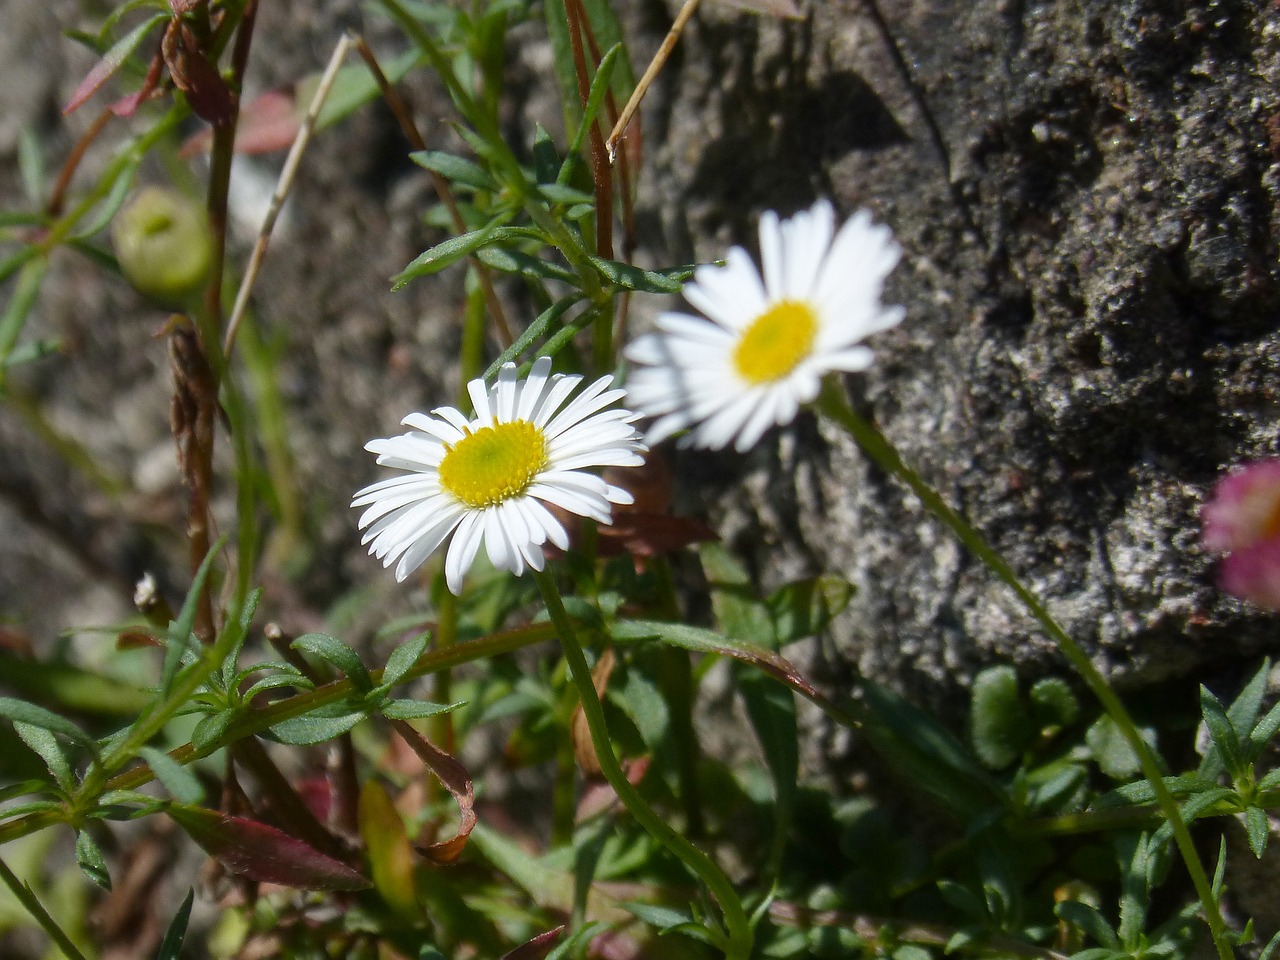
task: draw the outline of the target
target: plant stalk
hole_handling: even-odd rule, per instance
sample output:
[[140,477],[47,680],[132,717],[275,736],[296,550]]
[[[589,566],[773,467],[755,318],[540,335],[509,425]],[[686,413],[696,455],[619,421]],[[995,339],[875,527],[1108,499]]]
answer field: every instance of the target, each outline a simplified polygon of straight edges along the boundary
[[628,811],[651,835],[665,846],[705,883],[719,904],[727,932],[727,939],[718,931],[711,931],[722,944],[727,960],[746,960],[751,951],[753,936],[739,897],[726,876],[710,858],[680,834],[655,812],[631,784],[618,761],[610,739],[602,706],[594,687],[591,673],[571,619],[566,612],[553,577],[547,570],[534,575],[558,635],[581,705],[603,775]]
[[853,410],[836,376],[825,379],[817,408],[846,431],[879,467],[903,481],[931,513],[949,527],[956,537],[1003,582],[1012,589],[1024,606],[1077,671],[1116,724],[1140,762],[1143,772],[1153,789],[1160,812],[1170,824],[1176,844],[1185,863],[1200,901],[1213,942],[1221,960],[1232,960],[1229,934],[1208,878],[1174,796],[1165,783],[1156,756],[1141,735],[1121,700],[1082,648],[1055,619],[1041,600],[1023,583],[1005,559],[988,544],[981,534],[900,458],[896,449],[877,429]]

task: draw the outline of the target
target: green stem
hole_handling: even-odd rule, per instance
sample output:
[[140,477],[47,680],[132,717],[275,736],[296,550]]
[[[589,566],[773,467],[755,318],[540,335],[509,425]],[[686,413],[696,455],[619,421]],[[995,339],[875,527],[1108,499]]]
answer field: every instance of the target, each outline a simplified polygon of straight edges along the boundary
[[1233,960],[1227,929],[1210,883],[1176,801],[1165,782],[1157,758],[1136,727],[1124,705],[1078,643],[1058,623],[1040,599],[1022,582],[1004,558],[994,550],[971,524],[945,502],[940,495],[903,461],[895,448],[878,430],[853,410],[837,378],[829,377],[824,383],[818,402],[819,410],[848,432],[864,451],[881,469],[898,477],[913,491],[927,509],[951,529],[955,536],[1003,582],[1013,590],[1025,607],[1088,685],[1134,751],[1155,794],[1158,808],[1169,823],[1199,899],[1220,960]]
[[68,960],[85,960],[83,955],[57,923],[45,909],[29,886],[17,877],[3,860],[0,860],[0,877],[18,902],[28,911]]
[[739,897],[727,877],[712,860],[673,828],[652,809],[626,777],[614,752],[601,703],[596,693],[584,652],[577,639],[573,623],[565,610],[553,576],[548,571],[535,572],[535,577],[558,636],[576,688],[602,773],[625,807],[638,822],[704,882],[719,904],[727,931],[727,941],[720,931],[710,931],[725,951],[727,960],[746,960],[751,951],[753,936]]

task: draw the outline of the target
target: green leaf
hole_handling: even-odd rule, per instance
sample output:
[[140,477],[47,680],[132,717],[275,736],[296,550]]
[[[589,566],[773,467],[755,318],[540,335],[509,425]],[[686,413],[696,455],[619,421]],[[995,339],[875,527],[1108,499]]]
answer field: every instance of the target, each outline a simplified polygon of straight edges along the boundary
[[15,722],[25,723],[63,736],[90,749],[96,757],[98,751],[97,744],[91,737],[72,722],[45,708],[19,700],[0,696],[0,716]]
[[372,779],[365,783],[360,792],[358,804],[359,833],[364,845],[374,886],[385,902],[400,917],[415,923],[421,919],[422,911],[415,892],[414,867],[414,854],[403,819],[379,781]]
[[749,671],[740,665],[736,672],[737,688],[745,706],[751,725],[760,744],[773,781],[775,800],[775,833],[770,862],[772,868],[780,863],[791,823],[798,789],[799,750],[795,700],[792,692],[756,671]]
[[486,381],[491,380],[505,363],[513,361],[551,328],[568,310],[583,299],[582,294],[576,293],[563,298],[541,313],[517,339],[514,343],[489,365],[483,376]]
[[23,265],[18,275],[12,295],[0,317],[0,385],[3,385],[3,374],[29,314],[34,306],[44,277],[48,267],[48,259],[44,256],[32,257],[19,250]]
[[[1102,715],[1086,732],[1086,742],[1098,766],[1106,776],[1116,780],[1128,780],[1141,773],[1141,765],[1129,743],[1109,715]],[[1141,728],[1139,733],[1151,746],[1155,748],[1155,732],[1149,728]]]
[[1022,698],[1015,671],[1010,666],[1000,665],[983,670],[974,681],[971,693],[969,732],[971,744],[978,759],[990,769],[1001,770],[1016,763],[1028,746],[1036,732],[1032,728]]
[[209,550],[197,571],[177,619],[171,622],[168,629],[166,650],[161,674],[160,691],[162,699],[167,699],[184,654],[191,648],[193,637],[192,633],[199,601],[214,560],[226,539],[222,536]]
[[180,908],[175,915],[168,928],[154,960],[181,960],[181,949],[184,942],[194,898],[194,890],[190,889]]
[[70,239],[77,240],[86,240],[92,237],[107,226],[123,204],[133,184],[134,176],[141,162],[140,155],[136,161],[124,164],[116,172],[107,196],[97,205],[95,214],[86,224],[80,227]]
[[1250,847],[1256,858],[1261,859],[1265,850],[1269,834],[1269,823],[1266,811],[1257,806],[1249,806],[1244,812],[1244,821]]
[[349,645],[337,638],[324,633],[308,633],[299,637],[291,643],[291,648],[313,655],[333,667],[350,680],[354,689],[359,693],[367,693],[373,686],[370,675],[357,654]]
[[[1144,779],[1120,786],[1094,800],[1091,806],[1095,809],[1102,809],[1130,804],[1143,804],[1155,802],[1156,797],[1155,792],[1148,781]],[[1164,784],[1175,796],[1209,789],[1215,785],[1196,774],[1162,777]]]
[[319,716],[312,714],[285,720],[271,728],[271,733],[279,742],[296,746],[312,745],[328,741],[348,732],[365,719],[365,711],[341,712],[331,716]]
[[68,793],[74,790],[76,780],[70,763],[53,734],[47,729],[16,720],[13,727],[19,738],[41,758],[61,788]]
[[581,204],[594,205],[594,198],[591,194],[562,184],[552,183],[539,186],[538,193],[551,205],[566,205]]
[[1054,905],[1054,915],[1078,928],[1093,940],[1108,949],[1119,950],[1121,945],[1116,933],[1098,910],[1078,900],[1064,900]]
[[[591,83],[585,108],[570,144],[568,155],[571,156],[582,153],[583,146],[607,93],[616,66],[624,48],[620,42],[609,48],[601,59]],[[572,174],[572,167],[567,159],[559,171],[558,178],[559,182],[566,183]]]
[[382,675],[382,685],[390,687],[397,684],[419,660],[426,650],[430,637],[429,632],[420,632],[393,650],[388,659]]
[[399,699],[386,702],[378,709],[387,719],[396,720],[406,720],[427,718],[450,712],[464,706],[465,702],[457,702],[450,704],[442,704],[425,701],[409,699]]
[[1267,681],[1271,666],[1270,659],[1264,659],[1262,664],[1227,710],[1227,715],[1234,729],[1240,734],[1253,729],[1258,717],[1263,699],[1267,691]]
[[1280,702],[1277,702],[1257,724],[1249,734],[1249,758],[1255,761],[1267,746],[1280,728]]
[[825,630],[836,616],[846,608],[855,591],[854,587],[842,578],[834,576],[821,576],[787,584],[777,590],[766,603],[772,617],[775,637],[775,646],[780,647],[801,639],[813,636]]
[[1079,703],[1066,682],[1057,677],[1041,678],[1033,684],[1029,692],[1029,697],[1032,716],[1040,732],[1053,731],[1069,726],[1077,721],[1079,714]]
[[[344,119],[364,104],[378,98],[381,92],[377,83],[367,66],[362,63],[341,68],[317,117],[316,128],[317,133]],[[422,55],[416,50],[410,49],[381,66],[388,81],[392,84],[399,82],[409,71],[422,62]],[[299,95],[300,109],[306,109],[311,97]],[[305,94],[308,85],[305,80],[301,86],[300,94]],[[319,75],[314,78],[318,86]]]
[[1122,871],[1119,904],[1119,918],[1118,937],[1126,950],[1138,953],[1138,944],[1146,925],[1147,910],[1150,898],[1151,848],[1148,835],[1127,834],[1117,838],[1117,845],[1121,860]]
[[656,685],[638,669],[627,669],[625,682],[611,691],[611,696],[633,722],[650,751],[656,751],[667,735],[670,719],[666,701]]
[[198,778],[189,768],[178,763],[164,751],[151,747],[144,747],[138,752],[147,762],[157,779],[173,799],[186,804],[199,804],[205,799],[205,791]]
[[535,127],[535,131],[532,152],[536,180],[540,184],[555,182],[559,170],[561,166],[561,160],[552,137],[539,122]]
[[699,545],[699,555],[711,595],[712,609],[722,630],[731,637],[772,647],[775,639],[773,614],[762,601],[760,594],[739,562],[719,543],[709,542]]
[[18,164],[26,200],[35,208],[44,205],[45,180],[45,168],[42,150],[39,138],[29,127],[24,126],[19,130],[18,147]]
[[627,264],[598,257],[589,257],[590,261],[604,279],[620,288],[642,292],[676,294],[682,290],[684,281],[691,277],[695,268],[691,266],[674,267],[656,271],[649,271]]
[[75,848],[77,863],[90,880],[99,886],[108,891],[112,888],[110,876],[102,852],[87,830],[81,829],[77,834]]
[[410,159],[426,169],[439,174],[451,183],[464,185],[477,189],[496,192],[499,188],[497,183],[484,168],[474,162],[458,156],[440,151],[419,151],[410,154]]
[[861,728],[875,749],[906,781],[917,785],[933,795],[949,809],[968,821],[1008,806],[1005,794],[984,769],[932,715],[918,709],[887,689],[864,679],[859,685],[869,712]]
[[519,239],[542,239],[538,231],[527,227],[505,227],[501,225],[511,218],[512,213],[503,213],[484,227],[449,239],[429,249],[421,254],[393,279],[393,291],[401,288],[411,280],[421,276],[437,273],[487,244]]
[[[1221,703],[1204,685],[1200,686],[1200,703],[1204,722],[1209,734],[1212,745],[1210,753],[1216,750],[1221,763],[1232,778],[1237,778],[1243,773],[1246,763],[1242,755],[1241,745],[1237,729],[1228,717]],[[1202,765],[1215,765],[1207,753]]]
[[[483,264],[501,272],[536,280],[549,279],[571,284],[577,282],[577,277],[573,272],[549,261],[522,251],[496,246],[488,246],[476,251],[475,255]],[[577,301],[571,298],[570,303]]]
[[168,21],[171,16],[167,13],[158,13],[139,24],[109,49],[82,80],[63,109],[64,114],[71,113],[86,101],[115,74],[148,34],[161,23]]
[[227,729],[236,719],[236,712],[230,708],[203,718],[197,723],[191,734],[191,741],[196,750],[202,754],[207,753],[212,745],[221,740]]
[[4,368],[10,368],[35,361],[52,354],[61,352],[64,343],[58,339],[42,339],[15,346],[3,363]]

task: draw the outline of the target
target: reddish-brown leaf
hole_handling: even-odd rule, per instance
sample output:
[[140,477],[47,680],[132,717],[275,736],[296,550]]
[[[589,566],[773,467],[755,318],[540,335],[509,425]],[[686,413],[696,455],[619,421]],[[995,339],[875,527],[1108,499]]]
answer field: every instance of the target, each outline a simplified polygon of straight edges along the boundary
[[109,108],[117,117],[124,118],[132,116],[142,102],[151,96],[158,86],[162,75],[164,61],[162,55],[158,51],[150,62],[146,76],[140,89],[110,104]]
[[159,23],[167,18],[163,15],[157,15],[140,24],[110,48],[82,80],[63,109],[63,114],[70,114],[85,102],[113,76],[141,42],[147,33]]
[[[576,821],[583,822],[609,809],[619,802],[616,794],[611,785],[603,781],[597,781],[589,784],[584,788],[576,810]],[[650,765],[650,757],[640,757],[633,760],[622,761],[622,765],[628,781],[634,786],[638,786],[645,776]]]
[[477,822],[474,806],[474,792],[471,779],[466,769],[456,758],[434,746],[406,721],[392,721],[394,728],[435,775],[455,799],[460,809],[459,827],[456,835],[450,839],[416,849],[431,861],[443,865],[454,864],[465,848],[470,834]]
[[503,955],[502,960],[542,960],[550,953],[564,929],[563,925],[537,936]]
[[124,629],[117,635],[116,646],[118,650],[137,649],[147,647],[164,647],[164,642],[154,634],[145,630],[136,628]]
[[322,853],[305,843],[263,823],[195,806],[172,804],[168,808],[169,814],[197,844],[231,871],[252,880],[306,889],[325,890],[354,890],[369,887],[371,882],[349,866]]
[[[598,777],[601,773],[599,758],[591,738],[590,729],[580,704],[574,711],[571,723],[571,737],[574,754],[579,768],[586,777]],[[592,669],[592,681],[597,697],[603,700],[607,689],[610,676],[616,664],[616,656],[611,648],[606,648]]]
[[[261,154],[289,148],[296,137],[302,122],[295,99],[290,92],[275,90],[266,92],[241,108],[238,118],[234,150],[242,154]],[[180,153],[183,157],[190,157],[208,148],[212,141],[212,130],[205,129],[198,132],[183,144]]]
[[600,538],[599,553],[603,557],[625,554],[638,557],[650,558],[674,552],[692,544],[717,540],[718,536],[707,523],[699,518],[636,512],[617,512],[612,526],[601,526],[598,531]]

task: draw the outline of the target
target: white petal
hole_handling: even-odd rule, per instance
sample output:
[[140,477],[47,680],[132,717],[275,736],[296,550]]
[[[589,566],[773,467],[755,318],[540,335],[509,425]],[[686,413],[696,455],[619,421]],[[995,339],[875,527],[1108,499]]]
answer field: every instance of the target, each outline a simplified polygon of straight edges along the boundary
[[504,364],[500,370],[495,387],[496,401],[494,412],[499,422],[510,422],[515,419],[517,387],[517,371],[514,364]]
[[483,538],[481,522],[482,512],[472,511],[464,515],[455,532],[447,552],[445,568],[447,588],[456,596],[460,595],[464,577],[473,562]]
[[740,247],[732,247],[727,254],[724,268],[710,265],[699,267],[695,273],[694,282],[686,285],[682,293],[686,300],[709,318],[730,330],[740,330],[766,310],[769,300],[758,271],[747,252]]
[[551,357],[539,357],[534,361],[527,379],[521,391],[516,416],[519,420],[531,421],[536,406],[548,381],[552,363]]
[[485,426],[491,425],[493,417],[489,402],[489,396],[483,379],[478,378],[468,382],[467,391],[472,401],[475,413],[476,421]]

